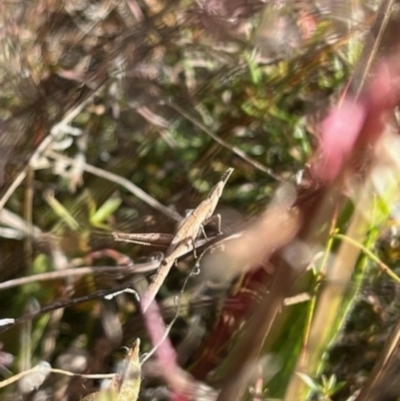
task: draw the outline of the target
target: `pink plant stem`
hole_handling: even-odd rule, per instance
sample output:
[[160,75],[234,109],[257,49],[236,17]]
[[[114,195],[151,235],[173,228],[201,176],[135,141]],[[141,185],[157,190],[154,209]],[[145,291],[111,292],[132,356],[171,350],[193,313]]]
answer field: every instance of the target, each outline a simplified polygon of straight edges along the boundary
[[400,92],[399,62],[393,58],[387,58],[380,62],[373,77],[365,90],[357,100],[350,95],[345,96],[341,101],[339,106],[334,107],[321,124],[320,128],[321,134],[319,148],[317,152],[318,156],[313,166],[314,177],[322,183],[329,184],[336,180],[349,164],[358,158],[367,157],[367,152],[372,148],[383,131],[388,117],[388,113],[392,112],[398,101]]
[[144,322],[153,347],[155,347],[155,354],[161,370],[162,377],[172,390],[171,401],[188,401],[189,399],[186,394],[185,389],[190,385],[189,380],[189,376],[181,369],[177,363],[177,358],[176,353],[167,334],[167,327],[166,327],[162,317],[157,303],[153,300],[148,307],[145,313],[142,303],[141,305]]

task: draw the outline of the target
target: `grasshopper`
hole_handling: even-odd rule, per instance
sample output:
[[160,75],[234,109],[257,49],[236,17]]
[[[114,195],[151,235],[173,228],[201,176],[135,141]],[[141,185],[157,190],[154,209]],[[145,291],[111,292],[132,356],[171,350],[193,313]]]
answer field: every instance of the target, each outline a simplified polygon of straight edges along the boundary
[[223,175],[220,180],[211,190],[206,198],[185,218],[165,253],[164,259],[148,289],[141,300],[141,307],[143,312],[146,311],[158,292],[169,272],[172,266],[178,258],[194,249],[194,242],[200,230],[204,231],[203,225],[207,224],[213,214],[224,189],[226,183],[233,171],[233,168],[229,168]]

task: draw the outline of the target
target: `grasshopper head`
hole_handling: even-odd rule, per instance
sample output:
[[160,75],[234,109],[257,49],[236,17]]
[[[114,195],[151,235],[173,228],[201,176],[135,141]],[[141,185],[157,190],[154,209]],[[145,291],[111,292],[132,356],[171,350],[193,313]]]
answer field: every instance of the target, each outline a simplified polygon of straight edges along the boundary
[[225,184],[234,170],[234,168],[230,168],[222,175],[221,180],[224,184]]

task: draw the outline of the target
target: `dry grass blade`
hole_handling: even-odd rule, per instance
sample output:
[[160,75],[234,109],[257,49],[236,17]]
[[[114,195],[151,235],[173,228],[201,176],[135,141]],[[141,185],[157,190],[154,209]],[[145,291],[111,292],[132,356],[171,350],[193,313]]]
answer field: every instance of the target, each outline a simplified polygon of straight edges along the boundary
[[88,274],[109,273],[146,273],[155,270],[160,266],[161,258],[158,258],[149,262],[142,263],[125,266],[104,266],[88,267],[68,268],[58,271],[37,274],[29,276],[10,280],[0,283],[0,291],[3,290],[16,287],[34,282],[37,282],[55,280],[76,276],[80,276]]
[[[169,217],[177,221],[181,221],[181,216],[169,208],[163,205],[140,188],[125,178],[120,176],[88,164],[83,162],[82,168],[86,171],[97,176],[118,184],[120,185],[147,204],[157,210]],[[70,158],[57,153],[53,151],[47,150],[46,155],[56,160],[60,160],[71,165],[75,165],[76,160]]]
[[212,132],[198,120],[192,116],[178,105],[173,102],[170,106],[188,120],[192,122],[198,128],[209,136],[220,145],[225,148],[229,150],[251,165],[255,168],[267,174],[280,183],[282,180],[277,176],[276,176],[272,170],[266,167],[249,156],[247,154],[237,147],[229,144],[217,135]]
[[141,366],[139,360],[139,356],[140,340],[137,340],[130,350],[122,363],[118,372],[114,376],[108,388],[95,393],[89,394],[80,401],[136,401],[138,398],[141,380]]
[[367,78],[371,71],[374,62],[376,62],[376,57],[379,49],[386,29],[393,11],[394,0],[382,0],[382,1],[379,7],[375,21],[370,31],[367,36],[362,52],[352,77],[351,84],[352,90],[357,99],[365,85],[365,83]]
[[[26,166],[16,177],[6,191],[0,200],[0,210],[2,210],[9,199],[15,191],[18,186],[22,183],[26,176],[26,171],[28,167]],[[35,161],[41,154],[51,143],[53,139],[51,135],[48,135],[41,143],[31,157],[28,165],[33,164]]]
[[116,389],[118,394],[117,401],[136,401],[138,397],[140,388],[141,378],[141,365],[139,359],[140,340],[137,339],[133,347],[129,351],[123,363],[123,365],[111,383],[112,388]]
[[398,374],[399,364],[400,331],[400,319],[398,319],[396,324],[393,328],[379,357],[374,366],[369,378],[356,398],[355,401],[384,401],[389,399],[393,399],[398,396],[400,390],[396,378]]

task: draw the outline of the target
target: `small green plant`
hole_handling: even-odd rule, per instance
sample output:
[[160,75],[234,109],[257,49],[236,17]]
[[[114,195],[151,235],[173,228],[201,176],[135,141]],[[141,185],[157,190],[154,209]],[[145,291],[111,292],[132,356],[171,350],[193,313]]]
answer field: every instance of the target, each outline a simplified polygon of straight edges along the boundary
[[318,401],[331,401],[332,399],[331,397],[347,383],[343,382],[338,382],[336,376],[334,374],[329,377],[324,376],[326,375],[321,375],[320,380],[311,378],[310,376],[300,373],[298,373],[302,380],[304,381]]

